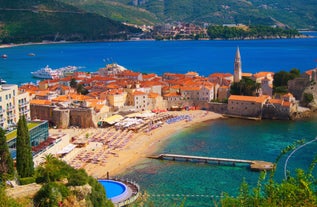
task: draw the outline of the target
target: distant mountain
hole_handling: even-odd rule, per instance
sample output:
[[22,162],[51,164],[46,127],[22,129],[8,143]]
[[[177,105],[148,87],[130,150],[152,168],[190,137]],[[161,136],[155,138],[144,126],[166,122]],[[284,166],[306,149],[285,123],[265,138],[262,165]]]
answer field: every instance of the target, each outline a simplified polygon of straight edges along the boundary
[[239,23],[257,25],[276,25],[289,27],[299,29],[317,29],[317,1],[315,0],[261,0],[172,0],[61,0],[77,6],[87,11],[95,12],[104,16],[121,21],[125,21],[133,23],[151,23],[180,21],[184,22],[201,23],[203,22],[215,24],[226,24]]
[[126,26],[119,22],[94,13],[90,13],[86,11],[64,3],[54,0],[0,0],[0,43],[18,43],[48,41],[59,41],[63,40],[70,41],[90,41],[116,39],[125,39],[130,33],[138,33],[140,30]]

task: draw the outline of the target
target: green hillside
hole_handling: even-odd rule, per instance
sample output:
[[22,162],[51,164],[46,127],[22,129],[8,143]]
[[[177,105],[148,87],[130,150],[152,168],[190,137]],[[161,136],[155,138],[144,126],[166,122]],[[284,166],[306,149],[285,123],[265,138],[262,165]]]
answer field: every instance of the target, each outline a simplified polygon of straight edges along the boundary
[[286,26],[299,29],[317,29],[317,0],[308,0],[304,1],[298,0],[237,0],[173,0],[77,0],[61,0],[70,3],[88,11],[93,12],[121,21],[125,21],[135,23],[147,23],[166,22],[181,21],[186,22],[201,23],[203,22],[215,24],[223,24],[238,23],[258,25],[269,25],[276,24],[282,26]]
[[158,22],[158,19],[155,14],[151,13],[145,9],[134,7],[128,4],[129,1],[121,3],[115,1],[93,0],[59,0],[62,2],[70,4],[82,9],[88,12],[96,13],[100,15],[117,21],[124,22],[141,25],[145,24],[148,25],[152,25]]
[[139,30],[124,25],[119,22],[104,17],[97,14],[87,12],[66,4],[53,0],[0,0],[0,43],[16,43],[65,40],[66,41],[88,41],[93,40],[124,39],[126,38],[128,34],[140,32]]

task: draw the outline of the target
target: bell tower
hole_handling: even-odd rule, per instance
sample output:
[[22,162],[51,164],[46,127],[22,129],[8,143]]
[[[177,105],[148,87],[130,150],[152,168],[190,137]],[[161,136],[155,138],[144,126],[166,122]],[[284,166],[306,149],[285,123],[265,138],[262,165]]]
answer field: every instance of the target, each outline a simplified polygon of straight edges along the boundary
[[240,82],[242,75],[242,66],[240,52],[239,47],[237,47],[235,58],[234,65],[234,82]]

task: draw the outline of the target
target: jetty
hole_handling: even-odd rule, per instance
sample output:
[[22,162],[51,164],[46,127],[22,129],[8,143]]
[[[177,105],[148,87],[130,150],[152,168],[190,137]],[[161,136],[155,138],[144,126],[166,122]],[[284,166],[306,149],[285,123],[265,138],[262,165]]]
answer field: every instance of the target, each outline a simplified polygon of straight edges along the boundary
[[160,154],[158,155],[148,156],[148,158],[155,159],[167,160],[178,161],[199,162],[210,163],[217,163],[218,165],[222,164],[226,164],[231,163],[234,167],[238,163],[247,164],[249,165],[251,170],[258,171],[266,171],[271,170],[274,168],[274,164],[270,162],[263,161],[257,160],[249,160],[237,159],[219,158],[213,157],[193,156],[189,155],[169,154]]

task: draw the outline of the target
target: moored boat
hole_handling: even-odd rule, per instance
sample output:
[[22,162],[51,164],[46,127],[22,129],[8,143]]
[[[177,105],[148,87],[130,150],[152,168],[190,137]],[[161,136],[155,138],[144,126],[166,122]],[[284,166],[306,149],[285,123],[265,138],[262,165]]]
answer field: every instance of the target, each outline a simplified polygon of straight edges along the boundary
[[66,73],[70,73],[73,72],[78,69],[76,66],[68,66],[56,69],[54,69],[50,68],[48,65],[45,67],[38,70],[30,73],[34,76],[32,77],[43,79],[56,79],[64,77]]
[[55,79],[59,77],[58,71],[54,70],[47,65],[46,67],[42,68],[39,70],[38,70],[30,73],[34,76],[32,77],[43,79]]
[[0,84],[6,84],[7,83],[4,79],[0,78]]

